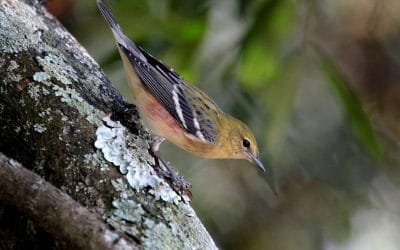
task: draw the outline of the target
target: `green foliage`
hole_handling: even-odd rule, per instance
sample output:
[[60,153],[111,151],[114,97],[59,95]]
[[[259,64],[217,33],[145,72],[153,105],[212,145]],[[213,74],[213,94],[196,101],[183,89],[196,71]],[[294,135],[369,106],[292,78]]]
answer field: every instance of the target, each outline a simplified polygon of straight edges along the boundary
[[369,153],[374,159],[378,160],[382,158],[383,152],[376,135],[372,127],[371,122],[367,114],[364,110],[360,101],[356,94],[352,91],[350,83],[331,59],[321,50],[317,49],[318,60],[322,71],[326,76],[331,84],[332,88],[340,101],[343,107],[346,118],[354,133],[359,140],[361,144]]
[[262,41],[257,40],[252,43],[251,47],[243,51],[243,54],[240,66],[239,77],[240,82],[247,88],[258,89],[262,89],[263,87],[276,71],[278,66],[275,57],[267,47]]
[[[330,237],[339,238],[345,242],[353,232],[352,216],[356,213],[359,205],[365,205],[371,191],[371,182],[376,181],[376,176],[384,176],[383,168],[377,168],[383,161],[371,161],[384,158],[382,138],[374,130],[366,105],[371,105],[350,87],[355,85],[349,81],[338,66],[337,55],[330,57],[321,52],[328,48],[332,52],[338,42],[341,46],[352,37],[340,37],[335,35],[353,26],[344,27],[341,18],[345,18],[347,12],[337,11],[343,9],[349,13],[361,7],[348,0],[343,6],[334,1],[252,0],[142,0],[109,1],[109,6],[128,35],[153,55],[175,69],[188,81],[198,85],[229,113],[241,119],[252,128],[257,137],[262,157],[266,165],[271,165],[277,177],[276,183],[281,194],[271,202],[272,195],[264,179],[260,178],[241,161],[199,161],[195,156],[186,161],[182,160],[185,154],[166,144],[162,150],[171,150],[165,157],[181,170],[192,183],[196,209],[212,234],[222,248],[231,249],[293,249],[301,245],[320,250]],[[86,42],[85,46],[96,58],[109,76],[121,75],[112,83],[125,85],[123,71],[119,68],[120,58],[112,43],[111,36],[98,12],[92,10],[93,18],[83,18],[85,11],[76,17],[84,24],[71,25],[77,32],[78,40]],[[368,53],[362,54],[364,47],[348,55],[346,72],[363,72],[364,68],[353,61],[368,59]],[[311,51],[308,42],[317,43],[323,50]],[[221,3],[233,3],[234,7],[230,9],[221,7]],[[393,36],[384,48],[397,41]],[[357,20],[366,20],[362,14],[358,13]],[[363,25],[355,25],[358,33]],[[110,37],[107,43],[99,40]]]
[[266,143],[271,155],[277,154],[281,146],[288,129],[292,115],[295,95],[298,85],[297,83],[299,79],[300,72],[303,68],[304,55],[298,52],[294,52],[284,60],[283,59],[279,66],[275,71],[270,84],[263,95],[266,105],[270,111],[265,123],[267,128],[264,135],[267,139]]
[[243,12],[247,15],[251,17],[252,21],[242,41],[241,60],[239,65],[238,78],[243,88],[248,91],[260,101],[254,105],[259,105],[258,110],[262,115],[258,123],[264,124],[258,133],[262,139],[262,144],[267,145],[264,154],[275,155],[279,150],[289,125],[293,109],[293,105],[295,94],[297,87],[297,82],[304,55],[295,49],[283,56],[282,52],[283,48],[287,47],[288,42],[291,38],[296,14],[291,1],[267,1],[256,1],[243,5],[245,9]]

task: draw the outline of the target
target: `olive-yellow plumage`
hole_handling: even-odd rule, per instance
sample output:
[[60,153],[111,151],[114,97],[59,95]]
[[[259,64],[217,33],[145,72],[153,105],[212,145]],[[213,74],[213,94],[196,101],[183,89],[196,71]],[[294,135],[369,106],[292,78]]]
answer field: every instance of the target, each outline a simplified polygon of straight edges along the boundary
[[245,124],[222,111],[204,92],[194,86],[187,84],[184,79],[173,70],[147,53],[133,42],[124,34],[114,18],[102,1],[97,0],[99,8],[112,30],[117,43],[119,52],[121,56],[129,85],[133,93],[141,116],[146,126],[159,138],[153,147],[156,151],[164,138],[185,150],[205,158],[212,158],[245,159],[255,164],[263,171],[266,171],[259,157],[259,152],[256,140],[252,133]]

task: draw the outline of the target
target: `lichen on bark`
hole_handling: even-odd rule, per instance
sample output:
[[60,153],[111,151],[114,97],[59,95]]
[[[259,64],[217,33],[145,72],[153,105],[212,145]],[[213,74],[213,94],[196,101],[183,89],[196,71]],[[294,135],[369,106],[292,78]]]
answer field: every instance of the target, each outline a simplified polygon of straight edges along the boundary
[[[146,248],[182,249],[205,248],[209,249],[216,248],[211,238],[191,207],[151,168],[154,162],[147,149],[151,137],[141,124],[135,107],[125,102],[115,90],[94,61],[69,33],[41,6],[35,1],[1,0],[0,11],[0,113],[0,151],[27,166],[31,166],[33,171],[68,194],[91,211],[100,215],[106,223],[117,231],[125,234]],[[22,234],[14,230],[23,230],[27,240],[14,243],[21,247],[61,246],[49,235],[43,236],[47,243],[32,240],[44,230],[39,228],[26,216],[19,214],[8,206],[0,206],[0,246],[5,244],[10,232]],[[121,150],[113,149],[112,153],[127,161],[125,169],[105,155],[103,147],[95,146],[95,142],[99,140],[99,131],[108,132],[103,119],[111,113],[113,121],[108,121],[123,131],[125,137],[121,144]],[[24,218],[18,229],[11,223],[6,223],[5,216],[16,214]]]

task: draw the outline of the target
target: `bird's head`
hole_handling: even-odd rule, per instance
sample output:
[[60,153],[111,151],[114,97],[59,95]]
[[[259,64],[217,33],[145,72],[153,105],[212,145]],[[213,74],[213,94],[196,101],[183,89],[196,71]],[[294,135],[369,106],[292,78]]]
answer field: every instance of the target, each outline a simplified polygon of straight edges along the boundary
[[255,138],[253,134],[247,126],[242,122],[234,118],[230,117],[228,118],[233,120],[228,123],[229,125],[227,136],[227,139],[229,142],[231,154],[231,158],[245,159],[256,165],[258,168],[264,172],[266,171],[264,166],[260,159],[258,146]]
[[[227,124],[223,131],[229,131],[226,133],[224,133],[224,140],[228,145],[221,146],[223,147],[226,146],[229,153],[229,155],[225,155],[226,158],[230,158],[245,159],[256,165],[262,172],[266,172],[266,169],[260,158],[259,151],[256,140],[253,134],[250,130],[245,124],[238,120],[234,118],[229,116],[225,116],[226,121],[223,123]],[[274,183],[272,169],[269,169],[268,174],[265,178],[268,184],[275,195],[277,195],[277,191]]]

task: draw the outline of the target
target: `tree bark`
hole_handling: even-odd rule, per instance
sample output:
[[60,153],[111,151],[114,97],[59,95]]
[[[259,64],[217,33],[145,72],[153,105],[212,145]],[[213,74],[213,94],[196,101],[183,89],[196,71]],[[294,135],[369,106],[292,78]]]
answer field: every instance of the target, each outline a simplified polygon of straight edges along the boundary
[[112,231],[101,221],[93,214],[73,200],[65,193],[44,180],[39,176],[26,169],[15,161],[6,157],[0,153],[0,175],[2,179],[0,183],[0,189],[2,201],[7,204],[16,207],[18,211],[28,216],[38,225],[56,238],[70,243],[74,248],[89,249],[138,249],[135,243]]
[[[47,248],[60,249],[77,246],[82,248],[102,239],[95,238],[104,230],[110,230],[119,239],[112,244],[123,242],[132,247],[140,247],[154,249],[215,249],[215,244],[187,201],[187,197],[176,192],[166,180],[159,176],[153,167],[154,161],[148,150],[151,137],[141,125],[135,106],[126,103],[111,85],[94,61],[69,33],[41,6],[36,1],[0,0],[0,119],[0,152],[28,167],[46,181],[46,189],[35,190],[36,185],[26,186],[15,181],[13,187],[16,197],[12,199],[12,193],[0,190],[0,249],[26,248],[35,249]],[[42,202],[54,202],[54,208],[64,204],[65,193],[92,213],[88,218],[101,218],[102,222],[94,220],[93,229],[97,234],[91,237],[81,228],[74,228],[77,219],[61,213],[66,206],[54,210],[60,220],[48,220],[48,210],[33,206],[29,200],[39,197],[43,198]],[[66,239],[59,236],[59,227],[64,224],[66,228],[73,228],[75,235],[82,233],[82,237]],[[11,162],[1,166],[0,187],[10,186],[4,179]],[[27,178],[26,183],[37,180],[38,176]],[[25,194],[25,199],[15,199],[18,194]],[[102,230],[96,232],[96,225]],[[80,242],[83,238],[90,242]],[[122,248],[119,244],[113,247]],[[57,195],[49,195],[54,191]]]

